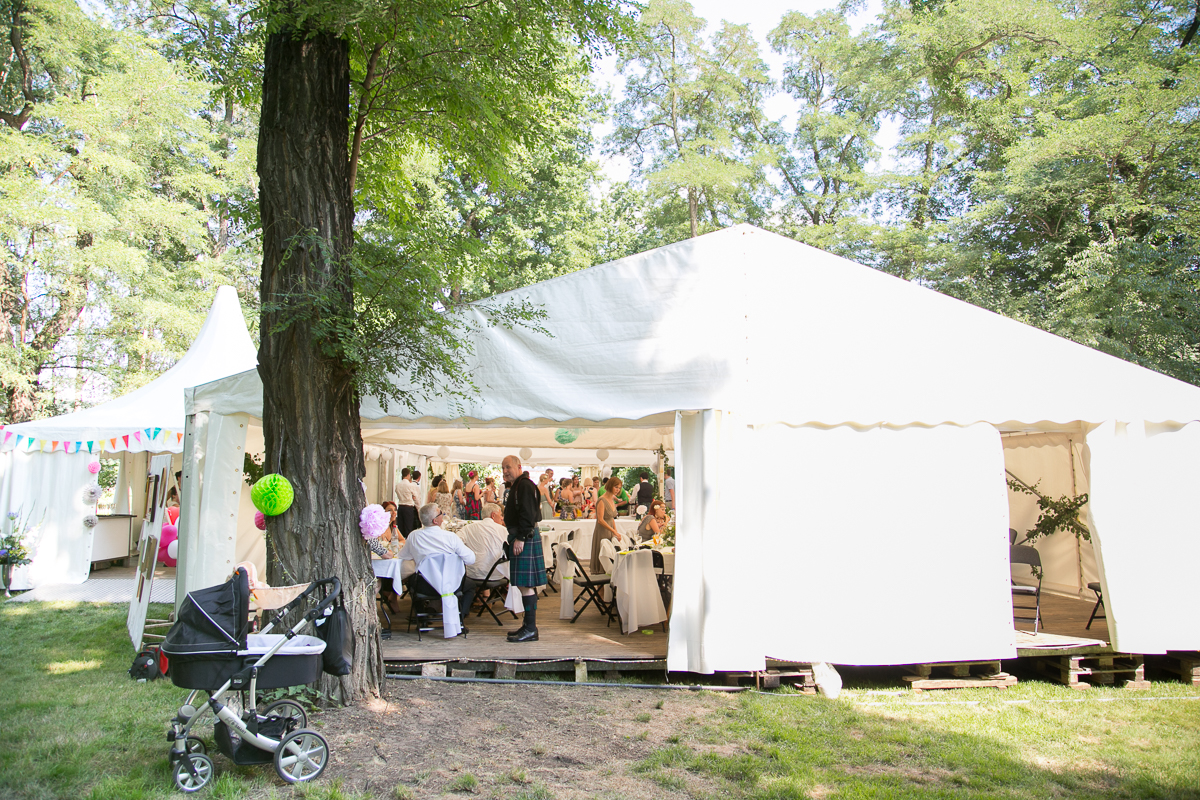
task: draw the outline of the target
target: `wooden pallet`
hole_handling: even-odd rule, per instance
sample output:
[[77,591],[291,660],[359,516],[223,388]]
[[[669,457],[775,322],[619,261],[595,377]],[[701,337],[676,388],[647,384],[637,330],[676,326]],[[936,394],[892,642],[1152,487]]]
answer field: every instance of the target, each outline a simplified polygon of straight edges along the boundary
[[1017,684],[1017,677],[1001,671],[1000,661],[986,661],[984,662],[953,662],[933,663],[910,665],[913,674],[906,675],[902,678],[915,691],[939,689],[986,688],[1006,688]]
[[1084,689],[1100,685],[1115,685],[1119,682],[1127,689],[1148,689],[1151,685],[1144,678],[1143,655],[1112,653],[1100,655],[1067,655],[1034,659],[1041,673],[1073,688]]
[[817,688],[811,664],[791,662],[779,662],[772,659],[767,659],[767,669],[759,671],[736,671],[719,673],[726,687],[748,686],[751,681],[756,689],[769,689],[778,688],[782,685],[790,685],[804,694],[817,694]]
[[1179,676],[1181,681],[1185,683],[1190,682],[1192,686],[1200,686],[1200,652],[1191,651],[1185,652],[1169,651],[1162,660],[1161,669],[1165,671]]

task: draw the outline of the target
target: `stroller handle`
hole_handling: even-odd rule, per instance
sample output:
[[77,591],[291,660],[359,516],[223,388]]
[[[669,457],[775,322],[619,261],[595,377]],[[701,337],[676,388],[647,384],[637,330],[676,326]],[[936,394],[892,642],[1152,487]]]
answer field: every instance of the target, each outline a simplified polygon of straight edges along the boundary
[[308,601],[313,595],[324,587],[330,587],[319,603],[305,614],[306,618],[310,620],[322,615],[326,609],[334,603],[341,594],[341,583],[337,576],[325,579],[314,581],[300,594],[285,606],[277,611],[278,618],[282,618],[286,613]]

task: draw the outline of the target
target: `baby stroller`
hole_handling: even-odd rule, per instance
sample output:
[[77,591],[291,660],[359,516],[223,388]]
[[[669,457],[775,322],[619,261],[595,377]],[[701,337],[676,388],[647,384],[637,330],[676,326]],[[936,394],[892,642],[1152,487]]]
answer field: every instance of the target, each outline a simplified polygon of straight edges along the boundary
[[[320,734],[307,728],[307,716],[302,705],[291,700],[279,700],[257,710],[257,691],[312,683],[321,675],[326,641],[316,636],[297,634],[307,626],[324,623],[336,608],[341,609],[339,579],[331,578],[312,583],[295,598],[278,608],[272,622],[259,633],[249,633],[250,591],[247,572],[240,566],[227,583],[188,593],[176,621],[163,641],[162,652],[170,659],[167,674],[175,685],[192,690],[172,721],[168,736],[172,774],[177,788],[188,793],[201,790],[213,780],[215,769],[204,742],[190,731],[207,710],[215,715],[214,739],[219,750],[236,764],[273,764],[280,778],[290,783],[314,780],[323,772],[330,758],[328,743]],[[291,610],[304,607],[312,601],[316,604],[285,634],[268,633]],[[195,702],[202,690],[209,698],[198,707]]]

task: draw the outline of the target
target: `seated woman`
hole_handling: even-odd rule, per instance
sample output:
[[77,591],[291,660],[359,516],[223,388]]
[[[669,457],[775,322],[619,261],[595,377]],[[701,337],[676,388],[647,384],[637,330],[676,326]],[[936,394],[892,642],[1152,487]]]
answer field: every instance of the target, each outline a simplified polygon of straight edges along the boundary
[[660,536],[667,523],[666,508],[664,501],[655,499],[647,513],[643,518],[637,531],[637,536],[642,543],[646,543],[655,537]]
[[[381,504],[385,511],[389,511],[390,517],[389,526],[379,538],[367,540],[367,544],[373,555],[383,559],[395,558],[405,540],[400,533],[397,523],[397,508],[395,503],[389,500]],[[381,596],[394,613],[399,613],[399,596],[394,589],[394,583],[392,578],[378,578],[378,585]]]

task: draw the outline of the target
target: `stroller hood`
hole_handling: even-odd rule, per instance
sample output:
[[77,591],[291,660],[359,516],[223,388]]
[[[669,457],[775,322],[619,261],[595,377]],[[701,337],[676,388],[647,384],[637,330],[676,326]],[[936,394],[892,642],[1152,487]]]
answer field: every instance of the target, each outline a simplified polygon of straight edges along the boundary
[[249,586],[246,572],[239,567],[227,583],[194,591],[188,593],[181,607],[177,620],[166,636],[161,649],[173,660],[183,660],[219,657],[245,649],[249,623]]

